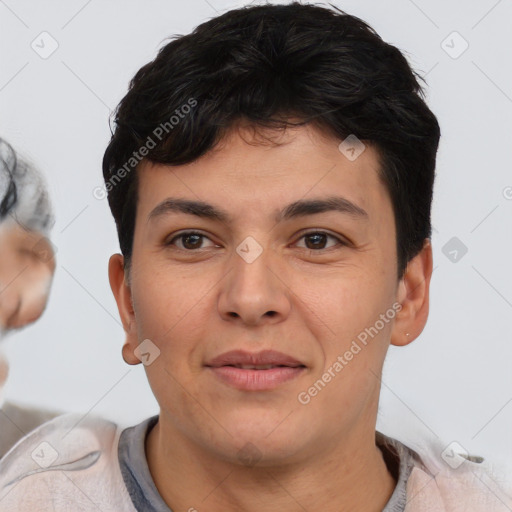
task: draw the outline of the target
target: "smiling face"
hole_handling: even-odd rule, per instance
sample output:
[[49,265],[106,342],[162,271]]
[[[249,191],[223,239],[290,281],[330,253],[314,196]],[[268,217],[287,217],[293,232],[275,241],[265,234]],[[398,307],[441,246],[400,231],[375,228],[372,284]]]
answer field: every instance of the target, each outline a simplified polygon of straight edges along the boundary
[[190,165],[173,166],[145,163],[138,171],[139,181],[136,223],[129,279],[124,280],[121,255],[112,256],[108,272],[127,336],[123,353],[126,361],[135,364],[137,347],[144,339],[147,377],[161,409],[161,430],[222,459],[236,461],[247,442],[253,444],[263,465],[318,456],[339,444],[374,435],[382,365],[390,342],[404,345],[420,333],[427,319],[431,255],[429,245],[412,261],[402,281],[397,278],[395,222],[390,198],[378,175],[378,154],[370,145],[352,162],[338,148],[340,142],[311,127],[298,127],[274,136],[281,146],[251,142],[251,130],[232,131],[217,148]]

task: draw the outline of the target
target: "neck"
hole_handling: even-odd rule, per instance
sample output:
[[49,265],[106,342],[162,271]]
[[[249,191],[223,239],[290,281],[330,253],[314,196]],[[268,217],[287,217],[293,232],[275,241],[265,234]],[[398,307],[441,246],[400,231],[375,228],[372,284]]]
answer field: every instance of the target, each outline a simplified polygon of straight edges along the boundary
[[342,510],[355,510],[363,512],[377,512],[383,509],[395,488],[396,482],[389,472],[381,452],[375,443],[375,430],[369,429],[363,434],[344,436],[344,442],[335,444],[325,443],[321,449],[315,452],[315,458],[307,457],[300,463],[250,467],[222,460],[202,448],[192,444],[177,431],[162,422],[162,417],[149,434],[146,445],[146,454],[150,471],[159,493],[172,510],[207,510],[211,512],[235,512],[241,510],[248,512],[259,512],[263,509],[269,512],[302,512],[306,510],[322,510],[326,512],[338,512]]

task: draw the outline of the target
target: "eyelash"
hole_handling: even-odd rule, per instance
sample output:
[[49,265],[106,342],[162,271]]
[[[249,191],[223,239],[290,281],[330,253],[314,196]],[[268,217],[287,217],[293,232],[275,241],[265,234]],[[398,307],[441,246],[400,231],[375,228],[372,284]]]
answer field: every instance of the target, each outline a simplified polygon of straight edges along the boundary
[[[341,246],[348,246],[349,244],[340,238],[327,232],[319,230],[311,231],[304,233],[300,236],[298,240],[314,234],[326,235],[327,237],[335,239],[338,243],[338,247]],[[170,246],[174,245],[174,241],[191,235],[196,235],[203,238],[209,238],[201,232],[193,231],[185,231],[173,237],[170,241],[165,243],[166,246]],[[316,249],[301,248],[314,253],[317,252],[327,251],[336,248],[336,246],[328,248]],[[183,249],[179,248],[177,249],[186,252],[198,252],[202,249]]]

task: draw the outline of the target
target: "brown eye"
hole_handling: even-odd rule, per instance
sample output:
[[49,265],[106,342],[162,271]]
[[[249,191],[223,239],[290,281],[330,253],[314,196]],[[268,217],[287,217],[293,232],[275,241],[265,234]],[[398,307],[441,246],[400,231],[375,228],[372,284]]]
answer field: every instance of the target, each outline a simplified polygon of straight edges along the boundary
[[[172,238],[166,245],[170,246],[175,245],[182,250],[191,251],[203,248],[202,246],[203,240],[209,240],[206,236],[198,232],[191,231],[187,232],[184,232]],[[177,240],[181,241],[181,244],[174,244]]]
[[325,244],[327,243],[327,235],[320,233],[310,234],[305,236],[306,246],[310,249],[321,249],[325,248]]
[[202,239],[201,235],[193,234],[190,234],[186,235],[182,235],[179,239],[183,241],[183,246],[187,249],[195,249],[199,248],[202,243]]
[[[322,250],[334,247],[338,245],[344,246],[347,245],[344,241],[337,237],[328,233],[320,231],[314,231],[302,235],[301,239],[307,240],[305,244],[307,249],[314,250]],[[338,243],[330,247],[326,247],[327,239],[332,239],[338,242]]]

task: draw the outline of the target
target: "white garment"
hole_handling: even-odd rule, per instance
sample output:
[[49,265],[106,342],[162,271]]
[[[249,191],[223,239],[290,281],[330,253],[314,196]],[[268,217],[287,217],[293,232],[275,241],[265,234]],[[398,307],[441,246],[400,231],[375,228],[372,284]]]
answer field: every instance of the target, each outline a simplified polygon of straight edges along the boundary
[[[0,462],[0,512],[31,512],[52,510],[56,512],[136,512],[123,480],[119,464],[117,447],[122,428],[113,423],[100,418],[84,417],[77,414],[66,414],[45,424],[17,443]],[[506,485],[498,483],[486,464],[476,464],[453,453],[453,458],[463,463],[456,469],[452,469],[440,457],[442,447],[430,445],[420,453],[421,461],[416,462],[407,485],[407,504],[404,512],[510,512],[512,505],[510,480]]]
[[422,463],[413,468],[407,484],[407,504],[404,512],[512,512],[512,482],[511,475],[505,475],[503,469],[499,471],[487,463],[476,463],[469,460],[463,455],[451,452],[450,456],[451,468],[441,456],[446,447],[439,442],[425,446],[420,450],[416,450],[420,457]]
[[75,412],[58,417],[40,426],[16,444],[0,461],[0,512],[34,512],[41,511],[70,512],[136,512],[124,484],[118,463],[117,450],[118,439],[122,429],[113,423],[99,418],[83,417]]

